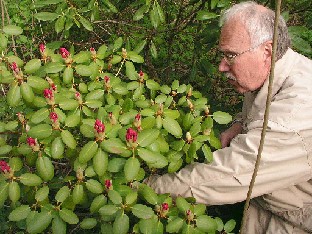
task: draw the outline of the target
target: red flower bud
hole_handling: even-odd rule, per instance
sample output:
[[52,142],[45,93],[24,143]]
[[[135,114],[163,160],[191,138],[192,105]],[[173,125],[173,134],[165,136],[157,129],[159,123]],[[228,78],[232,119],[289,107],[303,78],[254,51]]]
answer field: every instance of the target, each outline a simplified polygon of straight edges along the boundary
[[90,52],[95,52],[95,50],[92,46],[90,49]]
[[109,83],[110,79],[110,77],[106,76],[104,78],[105,83]]
[[133,141],[131,142],[136,142],[137,140],[137,133],[134,129],[130,128],[128,128],[126,135],[126,139],[128,142]]
[[78,92],[75,93],[75,97],[78,101],[81,97],[81,94]]
[[27,140],[28,145],[31,146],[35,146],[37,142],[35,141],[37,140],[31,137],[28,137]]
[[69,51],[65,48],[60,48],[59,51],[63,59],[64,58],[65,59],[69,57],[70,55]]
[[168,203],[163,203],[162,205],[162,209],[163,211],[167,211],[169,208],[169,207]]
[[143,71],[141,70],[140,69],[139,76],[141,77],[145,76],[144,75]]
[[48,88],[44,89],[43,93],[44,97],[51,100],[53,97],[53,91],[50,89],[46,89]]
[[98,119],[95,121],[94,128],[95,129],[97,133],[103,133],[105,130],[105,125]]
[[0,167],[1,171],[5,173],[5,172],[9,172],[11,168],[10,167],[5,161],[1,160],[0,163]]
[[12,62],[10,66],[12,70],[16,73],[19,73],[19,69],[17,64],[15,63],[17,62]]
[[40,52],[43,53],[44,53],[44,52],[46,48],[47,47],[43,44],[40,44],[39,47]]
[[54,123],[58,120],[58,116],[57,113],[53,112],[51,112],[50,115],[51,122],[52,120]]
[[105,185],[106,189],[110,189],[112,185],[112,181],[107,179],[106,181],[105,179]]
[[141,120],[141,116],[139,112],[135,117],[135,120],[140,121]]

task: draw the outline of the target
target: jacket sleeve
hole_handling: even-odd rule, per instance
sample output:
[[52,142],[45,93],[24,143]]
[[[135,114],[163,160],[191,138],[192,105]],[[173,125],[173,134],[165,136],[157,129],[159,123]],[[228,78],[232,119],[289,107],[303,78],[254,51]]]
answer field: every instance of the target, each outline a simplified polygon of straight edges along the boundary
[[[254,169],[261,135],[261,127],[257,126],[245,134],[241,134],[233,139],[230,146],[214,152],[214,160],[212,164],[194,163],[185,167],[177,173],[167,174],[156,177],[152,177],[147,183],[158,193],[169,193],[174,197],[178,196],[189,197],[193,196],[198,203],[203,203],[209,205],[226,204],[238,202],[245,200]],[[252,193],[252,197],[256,197],[261,195],[266,194],[278,189],[282,189],[301,182],[306,181],[311,178],[311,170],[308,162],[307,153],[304,147],[301,137],[298,133],[285,129],[285,127],[280,126],[273,122],[269,122],[269,126],[266,135],[260,166]]]

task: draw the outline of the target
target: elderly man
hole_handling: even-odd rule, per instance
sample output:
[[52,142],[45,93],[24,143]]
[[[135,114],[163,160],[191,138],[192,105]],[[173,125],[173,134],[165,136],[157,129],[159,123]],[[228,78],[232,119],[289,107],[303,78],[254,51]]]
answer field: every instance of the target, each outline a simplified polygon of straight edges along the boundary
[[[170,193],[174,196],[196,197],[197,202],[212,205],[236,203],[245,200],[253,172],[261,135],[268,88],[268,79],[271,67],[274,12],[254,2],[245,2],[232,6],[221,18],[222,26],[219,48],[223,55],[219,68],[229,79],[230,84],[240,93],[245,94],[243,109],[230,128],[221,134],[221,141],[223,148],[214,152],[214,162],[210,164],[196,163],[188,166],[176,173],[151,178],[147,183],[159,193]],[[251,203],[248,212],[247,224],[243,229],[244,233],[256,234],[267,233],[312,233],[312,99],[312,61],[289,48],[289,41],[286,23],[280,19],[278,32],[279,36],[277,48],[277,54],[268,127],[260,166],[253,190]]]

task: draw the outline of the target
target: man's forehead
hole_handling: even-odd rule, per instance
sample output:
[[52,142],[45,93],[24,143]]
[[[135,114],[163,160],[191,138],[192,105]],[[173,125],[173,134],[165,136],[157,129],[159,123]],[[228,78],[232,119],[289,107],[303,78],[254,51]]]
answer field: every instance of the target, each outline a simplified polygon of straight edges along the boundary
[[233,49],[237,48],[240,49],[245,47],[249,47],[250,42],[250,38],[248,33],[244,25],[238,20],[232,20],[234,21],[230,21],[223,26],[221,30],[221,34],[219,43],[219,47],[224,50]]

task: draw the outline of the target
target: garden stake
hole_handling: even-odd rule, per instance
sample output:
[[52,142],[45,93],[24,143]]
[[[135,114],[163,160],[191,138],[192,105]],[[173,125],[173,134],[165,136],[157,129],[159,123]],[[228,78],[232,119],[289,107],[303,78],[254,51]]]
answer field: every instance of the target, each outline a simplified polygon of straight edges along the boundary
[[272,51],[271,68],[269,79],[268,93],[266,103],[266,107],[264,117],[263,128],[261,134],[260,144],[258,149],[258,153],[256,161],[254,170],[247,195],[246,201],[244,207],[243,216],[240,229],[240,233],[243,234],[242,228],[245,226],[247,215],[247,210],[248,210],[251,197],[252,190],[254,185],[258,170],[261,158],[261,154],[263,149],[265,136],[268,122],[269,113],[269,109],[271,100],[272,92],[272,85],[274,77],[275,59],[276,55],[277,41],[278,34],[277,29],[278,31],[278,25],[280,14],[281,0],[276,0],[275,20],[274,23],[273,45]]

